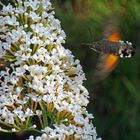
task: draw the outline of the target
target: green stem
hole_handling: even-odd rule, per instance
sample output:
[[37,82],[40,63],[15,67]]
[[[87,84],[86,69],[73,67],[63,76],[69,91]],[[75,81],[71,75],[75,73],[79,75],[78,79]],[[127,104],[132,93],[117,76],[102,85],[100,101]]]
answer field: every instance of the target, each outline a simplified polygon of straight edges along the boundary
[[46,113],[46,111],[43,106],[41,102],[39,104],[41,108],[42,112],[43,121],[44,123],[44,127],[47,126],[48,126],[48,122],[47,117],[48,117]]
[[4,129],[0,129],[0,132],[9,133],[13,133],[13,131]]
[[15,123],[13,124],[14,128],[15,128],[19,130],[20,130],[20,126],[19,128]]
[[26,121],[25,128],[28,128],[29,120],[30,122],[30,116],[28,116]]
[[39,130],[31,128],[30,128],[25,131],[32,131],[36,132],[40,134],[41,134],[43,133]]

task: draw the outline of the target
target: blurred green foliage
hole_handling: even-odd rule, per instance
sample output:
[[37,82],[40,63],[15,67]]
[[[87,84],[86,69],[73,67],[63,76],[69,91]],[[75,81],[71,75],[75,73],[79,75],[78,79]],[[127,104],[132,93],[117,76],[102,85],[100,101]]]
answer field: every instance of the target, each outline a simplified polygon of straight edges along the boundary
[[[105,140],[139,140],[140,138],[140,99],[140,85],[139,87],[140,79],[140,57],[139,53],[140,49],[140,13],[139,15],[140,7],[140,0],[102,0],[103,1],[95,0],[90,0],[88,7],[87,6],[83,6],[75,12],[73,8],[71,0],[60,1],[54,0],[54,7],[56,7],[56,14],[62,23],[62,26],[66,33],[67,37],[65,46],[71,50],[76,57],[76,58],[80,59],[82,65],[87,79],[85,82],[85,85],[88,89],[90,93],[90,98],[89,111],[93,113],[95,117],[94,124],[97,129],[98,136]],[[103,38],[103,31],[105,27],[105,24],[111,16],[114,16],[122,34],[122,39],[131,41],[136,47],[136,54],[133,58],[129,59],[121,59],[117,67],[106,79],[101,82],[97,84],[93,84],[93,75],[96,64],[98,57],[98,55],[87,47],[80,46],[82,42],[90,43],[94,41],[99,40]],[[85,0],[76,0],[81,3]],[[85,13],[82,11],[87,11]]]

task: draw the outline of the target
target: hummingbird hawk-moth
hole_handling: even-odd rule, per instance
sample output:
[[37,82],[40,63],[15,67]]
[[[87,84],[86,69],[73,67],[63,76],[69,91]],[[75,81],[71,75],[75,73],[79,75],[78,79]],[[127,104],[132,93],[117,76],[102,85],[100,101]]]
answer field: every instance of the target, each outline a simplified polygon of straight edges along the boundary
[[127,42],[120,40],[112,41],[108,39],[102,39],[102,40],[95,42],[94,42],[90,44],[85,44],[87,45],[93,50],[100,53],[101,54],[97,63],[97,64],[93,79],[95,82],[95,83],[100,81],[106,77],[117,65],[119,60],[119,58],[128,58],[132,57],[135,53],[135,49],[132,44],[131,42],[125,41]]
[[111,41],[106,39],[102,39],[102,40],[95,42],[91,43],[93,44],[87,44],[91,47],[90,48],[100,53],[105,54],[110,54],[118,56],[121,58],[125,57],[127,58],[128,56],[128,58],[132,57],[135,53],[135,48],[133,47],[131,42],[126,41],[126,42],[121,40],[117,41]]

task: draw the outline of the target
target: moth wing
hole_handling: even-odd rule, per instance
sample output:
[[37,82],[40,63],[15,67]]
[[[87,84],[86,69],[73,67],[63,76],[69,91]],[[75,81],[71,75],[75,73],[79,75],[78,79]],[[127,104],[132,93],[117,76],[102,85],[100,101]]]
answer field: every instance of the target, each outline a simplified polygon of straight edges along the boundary
[[112,70],[116,67],[119,61],[119,57],[115,55],[111,54],[101,54],[99,57],[96,67],[93,77],[94,83],[100,82],[102,80],[107,77]]
[[[107,77],[110,73],[117,65],[119,61],[119,56],[111,54],[107,54],[105,53],[100,55],[98,60],[97,63],[95,71],[93,78],[94,82],[98,82],[102,80]],[[116,17],[116,15],[115,17],[114,15],[110,17],[107,21],[104,26],[105,28],[103,34],[104,38],[110,41],[115,42],[120,40],[121,38],[121,34],[119,26],[117,21],[118,21]],[[108,47],[110,46],[105,46]]]

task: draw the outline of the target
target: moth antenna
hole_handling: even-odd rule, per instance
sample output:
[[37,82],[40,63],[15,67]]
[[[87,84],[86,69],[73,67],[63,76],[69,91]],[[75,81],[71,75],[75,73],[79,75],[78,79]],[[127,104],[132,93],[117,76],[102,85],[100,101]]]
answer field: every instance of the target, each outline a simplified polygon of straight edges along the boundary
[[81,43],[82,46],[92,46],[94,44],[88,43]]

